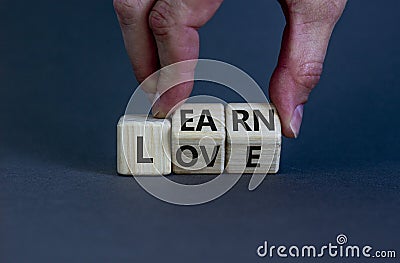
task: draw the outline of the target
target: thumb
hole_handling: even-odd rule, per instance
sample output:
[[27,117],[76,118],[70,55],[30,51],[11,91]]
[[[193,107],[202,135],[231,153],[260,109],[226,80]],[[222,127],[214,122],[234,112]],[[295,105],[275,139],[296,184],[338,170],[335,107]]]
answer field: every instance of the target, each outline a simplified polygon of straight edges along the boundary
[[315,0],[295,1],[288,0],[280,2],[285,15],[287,23],[284,30],[280,53],[277,66],[270,80],[270,98],[275,105],[280,115],[283,135],[294,138],[298,136],[302,122],[304,105],[307,101],[311,91],[317,84],[320,78],[328,45],[334,26],[342,13],[346,2],[345,0]]

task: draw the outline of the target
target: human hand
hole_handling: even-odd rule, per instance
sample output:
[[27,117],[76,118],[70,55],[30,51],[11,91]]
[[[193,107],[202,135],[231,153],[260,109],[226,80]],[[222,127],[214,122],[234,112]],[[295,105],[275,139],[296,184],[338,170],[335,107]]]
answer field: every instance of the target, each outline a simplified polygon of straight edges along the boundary
[[322,71],[323,64],[329,41],[334,27],[341,15],[345,7],[346,0],[281,0],[280,3],[286,18],[286,22],[277,66],[271,78],[269,92],[271,101],[274,103],[279,113],[282,125],[282,133],[288,137],[297,137],[299,133],[303,114],[303,107],[306,102],[311,91],[319,81]]
[[[281,120],[283,134],[288,137],[298,137],[303,114],[303,106],[307,101],[309,94],[318,82],[322,72],[322,67],[331,34],[344,9],[347,0],[280,0],[287,23],[284,32],[278,63],[270,82],[270,98],[278,110]],[[122,31],[126,48],[137,80],[141,82],[160,68],[176,62],[198,58],[199,50],[199,36],[197,30],[209,20],[220,6],[223,0],[114,0],[114,5]],[[163,88],[159,85],[150,85],[144,88],[145,92],[154,96],[162,93],[153,106],[152,112],[155,117],[164,117],[172,108],[190,95],[194,82],[187,82],[176,86],[163,93]],[[180,69],[179,75],[191,74],[193,69]]]
[[[199,37],[197,29],[204,25],[213,15],[221,4],[222,0],[114,0],[114,5],[122,31],[126,49],[134,70],[135,75],[138,81],[142,82],[150,75],[163,67],[180,61],[197,59],[199,54]],[[150,83],[146,87],[142,87],[151,99],[158,97],[158,93],[163,95],[154,103],[152,111],[154,116],[161,118],[165,117],[175,105],[181,102],[189,96],[192,90],[193,82],[186,82],[168,89],[170,87],[162,87],[163,81],[157,80],[156,83]],[[186,63],[184,68],[177,69],[180,72],[173,72],[181,75],[193,74],[194,68],[187,68],[190,63]]]

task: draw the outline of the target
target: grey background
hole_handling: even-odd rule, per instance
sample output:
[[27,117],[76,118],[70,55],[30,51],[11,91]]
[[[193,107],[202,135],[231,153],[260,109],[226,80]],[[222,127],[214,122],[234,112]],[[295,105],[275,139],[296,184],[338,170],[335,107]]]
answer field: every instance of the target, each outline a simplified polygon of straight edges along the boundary
[[[161,202],[144,192],[132,178],[116,176],[115,171],[115,125],[136,85],[125,51],[111,1],[90,0],[84,1],[20,1],[2,0],[0,6],[0,262],[155,262],[243,262],[288,261],[292,260],[259,259],[254,251],[265,239],[274,244],[322,244],[335,241],[337,233],[345,233],[352,244],[369,244],[382,249],[396,249],[400,255],[399,133],[400,87],[399,76],[399,1],[370,1],[350,0],[332,38],[322,79],[306,106],[301,136],[296,140],[284,140],[280,174],[269,176],[255,192],[247,191],[248,177],[244,176],[233,189],[221,198],[208,204],[194,207],[180,207]],[[226,1],[212,20],[201,31],[201,57],[225,61],[244,69],[265,89],[277,59],[284,19],[277,1]],[[219,93],[212,85],[201,84],[195,87],[195,93]]]

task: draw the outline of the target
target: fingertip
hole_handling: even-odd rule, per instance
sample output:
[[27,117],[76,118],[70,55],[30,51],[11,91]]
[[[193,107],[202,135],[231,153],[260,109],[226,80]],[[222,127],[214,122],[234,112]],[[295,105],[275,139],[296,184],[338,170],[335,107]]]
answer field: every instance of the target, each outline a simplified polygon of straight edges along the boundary
[[152,113],[155,118],[165,118],[170,116],[176,109],[178,107],[185,102],[185,101],[190,95],[193,86],[193,82],[186,82],[188,83],[183,83],[176,86],[166,91],[157,99],[153,105],[152,109]]
[[282,134],[286,137],[291,138],[297,138],[299,134],[303,116],[304,104],[307,100],[307,94],[302,91],[298,86],[290,74],[287,70],[281,68],[277,68],[271,78],[269,92],[271,101],[277,109],[280,118],[282,130]]
[[284,97],[283,99],[271,99],[277,109],[280,118],[281,124],[282,133],[285,137],[292,138],[298,138],[299,135],[303,117],[304,104],[294,105],[287,103],[290,100],[284,101]]
[[[292,138],[296,139],[299,135],[302,122],[303,112],[303,105],[298,105],[290,117],[286,116],[282,117],[281,123],[282,135],[283,135],[288,138]],[[278,112],[279,114],[279,109]]]
[[161,119],[166,117],[166,114],[165,113],[160,111],[157,109],[153,108],[152,110],[152,114],[154,118],[158,118]]

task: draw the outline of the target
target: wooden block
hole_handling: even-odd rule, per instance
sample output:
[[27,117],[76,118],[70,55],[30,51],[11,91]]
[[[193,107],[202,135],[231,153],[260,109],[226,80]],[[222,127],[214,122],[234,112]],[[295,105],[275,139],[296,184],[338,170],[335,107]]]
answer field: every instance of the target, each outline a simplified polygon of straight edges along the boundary
[[172,116],[172,150],[173,172],[179,174],[218,174],[222,173],[224,169],[225,153],[225,139],[226,135],[225,128],[225,116],[223,104],[215,103],[205,104],[190,103],[181,105]]
[[157,119],[149,117],[145,115],[125,115],[120,118],[117,127],[117,169],[119,174],[128,175],[163,175],[171,173],[171,147],[170,140],[171,124],[169,119]]
[[281,127],[279,118],[276,109],[272,104],[266,103],[232,103],[227,105],[225,109],[227,136],[226,171],[229,173],[276,173],[279,169],[279,165],[281,146]]

